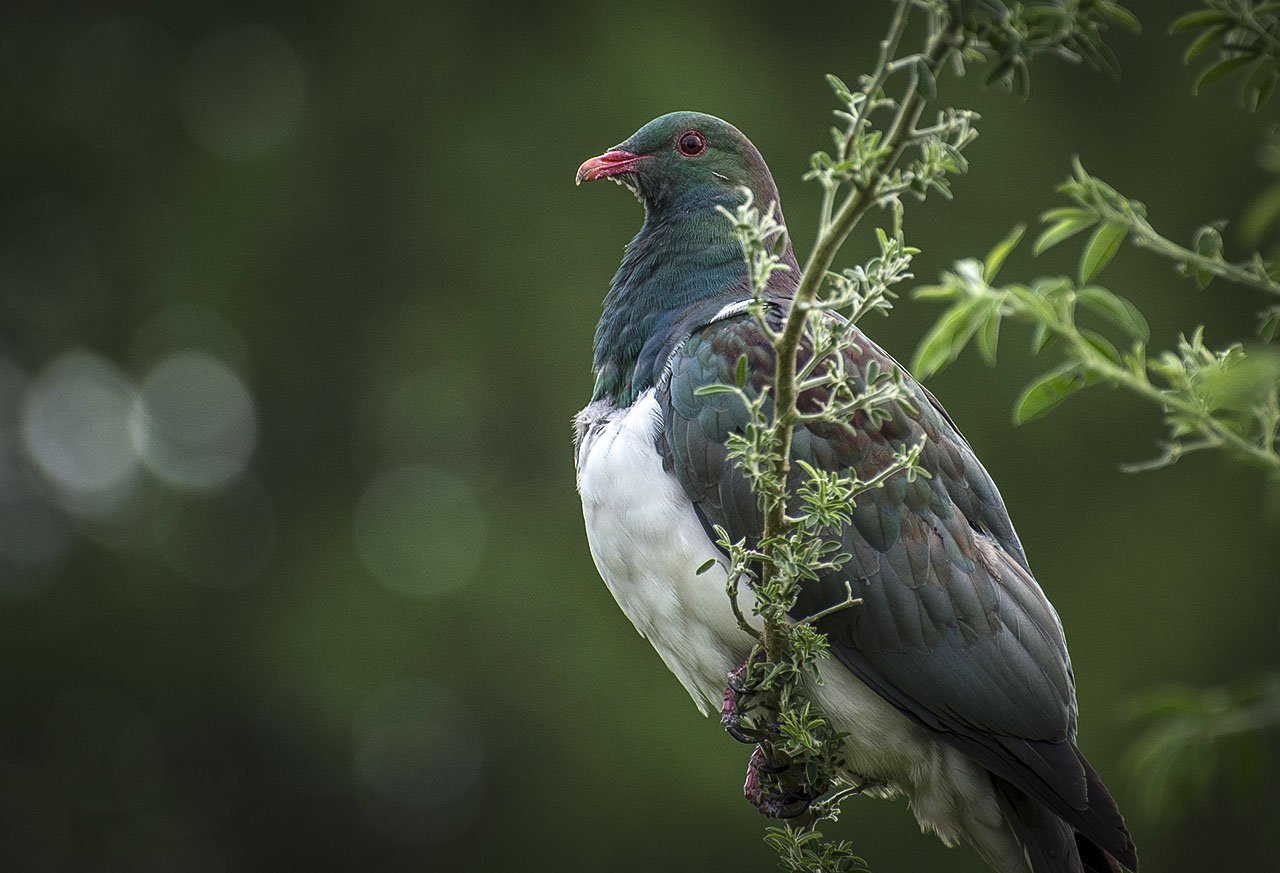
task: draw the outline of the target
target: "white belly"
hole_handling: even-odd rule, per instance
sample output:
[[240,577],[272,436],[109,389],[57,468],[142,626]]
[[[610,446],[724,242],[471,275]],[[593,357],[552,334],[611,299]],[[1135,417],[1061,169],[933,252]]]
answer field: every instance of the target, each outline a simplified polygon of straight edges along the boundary
[[[717,565],[699,576],[696,571],[708,560],[723,558],[701,526],[692,505],[673,476],[664,470],[654,441],[661,414],[651,389],[627,410],[594,404],[579,414],[578,481],[590,549],[597,568],[621,608],[642,635],[649,640],[704,713],[718,707],[725,688],[726,674],[747,657],[753,640],[737,624],[729,604],[724,566]],[[744,614],[750,616],[751,594],[744,589],[739,595]]]

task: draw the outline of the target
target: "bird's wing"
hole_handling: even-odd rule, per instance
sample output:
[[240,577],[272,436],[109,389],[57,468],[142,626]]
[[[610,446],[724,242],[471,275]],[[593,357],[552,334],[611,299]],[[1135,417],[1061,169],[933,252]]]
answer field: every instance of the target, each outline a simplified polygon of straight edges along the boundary
[[[890,463],[896,450],[925,440],[921,462],[932,478],[894,476],[882,488],[859,495],[851,523],[839,533],[844,548],[852,557],[845,566],[809,585],[794,611],[799,619],[845,600],[848,586],[863,603],[833,612],[818,622],[839,661],[881,696],[1014,785],[1061,811],[1088,811],[1095,777],[1075,748],[1074,680],[1059,619],[1030,573],[997,488],[935,400],[908,376],[916,407],[914,414],[894,406],[880,428],[872,428],[861,413],[839,424],[796,427],[792,455],[826,471],[853,471],[866,480]],[[748,358],[748,390],[759,391],[773,374],[772,350],[752,316],[744,315],[704,325],[674,350],[658,391],[663,418],[659,450],[705,522],[723,525],[733,539],[759,536],[763,520],[756,500],[725,448],[726,436],[746,423],[746,410],[734,394],[698,394],[703,385],[732,384],[739,356]],[[886,353],[859,333],[858,348],[847,353],[849,371],[861,373],[874,360],[885,373],[898,367]],[[1104,844],[1124,846],[1118,835]]]

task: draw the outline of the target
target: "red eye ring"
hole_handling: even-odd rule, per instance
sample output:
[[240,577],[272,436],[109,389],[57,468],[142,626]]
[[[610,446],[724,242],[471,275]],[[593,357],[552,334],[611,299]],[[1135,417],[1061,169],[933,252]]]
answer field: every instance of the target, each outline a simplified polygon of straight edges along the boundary
[[707,140],[699,131],[690,130],[681,134],[677,139],[677,148],[681,154],[687,157],[695,157],[703,153],[707,147]]

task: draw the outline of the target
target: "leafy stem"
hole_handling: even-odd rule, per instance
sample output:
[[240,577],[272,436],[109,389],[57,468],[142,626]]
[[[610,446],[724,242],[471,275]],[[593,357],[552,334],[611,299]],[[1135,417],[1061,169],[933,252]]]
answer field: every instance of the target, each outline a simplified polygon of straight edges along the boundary
[[[912,415],[917,391],[899,367],[884,369],[861,353],[856,323],[871,312],[887,313],[897,284],[909,279],[913,249],[902,239],[903,198],[950,193],[950,178],[968,169],[963,150],[975,139],[974,112],[942,108],[932,123],[920,124],[927,106],[937,100],[937,77],[948,64],[963,76],[966,62],[988,60],[995,67],[988,81],[1026,87],[1028,60],[1045,51],[1113,68],[1115,58],[1100,38],[1109,21],[1132,26],[1132,16],[1113,0],[1032,0],[1026,3],[991,0],[897,0],[874,67],[853,90],[835,76],[827,77],[841,105],[830,151],[814,153],[806,177],[822,187],[817,238],[789,300],[778,295],[772,274],[791,269],[780,254],[786,232],[775,204],[754,204],[748,190],[736,209],[721,209],[742,244],[752,296],[747,309],[773,352],[774,370],[766,383],[750,382],[746,357],[734,366],[732,384],[704,385],[700,394],[729,394],[746,414],[745,424],[726,438],[726,450],[758,501],[762,522],[759,540],[732,540],[724,528],[716,528],[718,545],[725,555],[726,589],[737,625],[756,641],[743,671],[741,686],[751,695],[759,753],[775,773],[804,773],[805,793],[815,799],[805,814],[767,832],[784,870],[831,873],[866,869],[847,843],[825,841],[814,825],[838,815],[840,801],[862,789],[842,787],[848,773],[842,757],[845,739],[808,696],[828,641],[816,624],[842,610],[860,607],[851,581],[844,597],[799,620],[792,617],[806,584],[840,570],[852,558],[833,534],[851,524],[858,496],[897,477],[927,476],[920,463],[923,444],[900,445],[890,461],[863,479],[853,470],[825,471],[791,457],[795,427],[826,423],[878,429],[899,410]],[[879,254],[853,269],[831,270],[838,252],[861,220],[875,206],[891,210],[891,229],[876,229]],[[900,52],[913,9],[923,12],[925,33],[920,52]],[[738,598],[744,583],[755,597],[750,618]]]
[[[916,297],[950,301],[951,305],[921,342],[913,367],[923,378],[949,364],[974,337],[988,363],[994,363],[1000,323],[1011,318],[1034,327],[1033,350],[1037,352],[1057,342],[1066,362],[1025,389],[1015,408],[1015,421],[1022,422],[1045,414],[1080,389],[1099,383],[1121,388],[1161,406],[1171,433],[1160,458],[1131,470],[1167,465],[1190,451],[1219,447],[1280,475],[1280,449],[1277,445],[1280,415],[1280,355],[1261,350],[1247,354],[1239,343],[1217,352],[1205,346],[1201,329],[1179,340],[1177,349],[1150,358],[1146,349],[1148,334],[1145,319],[1128,301],[1097,285],[1077,286],[1065,277],[1045,277],[1027,285],[992,286],[989,282],[995,271],[975,260],[964,260],[943,276],[939,284],[916,289]],[[1122,330],[1132,347],[1123,355],[1108,338],[1077,323],[1076,313],[1082,307]]]
[[[773,472],[778,487],[765,496],[763,537],[767,539],[784,534],[790,524],[786,514],[785,484],[789,476],[792,435],[797,418],[797,356],[802,335],[809,320],[810,309],[838,252],[858,222],[878,200],[880,184],[898,162],[907,146],[918,136],[912,130],[924,110],[924,99],[913,83],[900,102],[890,127],[881,159],[872,166],[864,183],[854,182],[834,218],[824,223],[804,267],[804,271],[781,331],[771,336],[775,350],[774,403],[773,416],[778,443]],[[864,135],[868,117],[888,75],[888,65],[905,29],[910,0],[899,0],[888,38],[882,42],[878,65],[864,87],[851,122],[846,142],[851,143]],[[960,42],[961,24],[957,10],[948,4],[944,26],[931,35],[923,64],[934,77]],[[781,629],[766,627],[764,641],[766,652],[773,658],[783,643]],[[767,563],[761,570],[766,584],[771,570]]]
[[1104,267],[1114,253],[1116,243],[1127,235],[1135,245],[1171,259],[1203,289],[1214,276],[1280,297],[1280,282],[1273,276],[1271,266],[1256,253],[1244,262],[1229,262],[1224,257],[1220,225],[1202,226],[1194,237],[1193,248],[1181,246],[1162,236],[1147,220],[1145,204],[1124,196],[1102,180],[1089,174],[1077,158],[1073,163],[1072,176],[1058,189],[1077,205],[1052,209],[1040,217],[1047,226],[1036,242],[1035,250],[1038,254],[1091,227],[1097,227],[1082,256],[1080,281],[1088,281]]

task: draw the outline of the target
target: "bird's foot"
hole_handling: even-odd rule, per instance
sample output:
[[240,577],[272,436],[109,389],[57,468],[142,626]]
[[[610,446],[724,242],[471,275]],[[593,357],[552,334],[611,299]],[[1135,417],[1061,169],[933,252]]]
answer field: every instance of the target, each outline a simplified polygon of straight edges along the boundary
[[745,797],[763,814],[771,818],[793,819],[805,814],[813,801],[822,792],[816,792],[803,782],[803,768],[794,764],[783,756],[774,754],[766,744],[756,746],[751,756],[743,789]]
[[746,682],[747,664],[744,663],[728,673],[721,711],[721,722],[726,731],[735,739],[746,744],[758,744],[766,735],[744,725],[745,706],[744,701],[753,694]]

